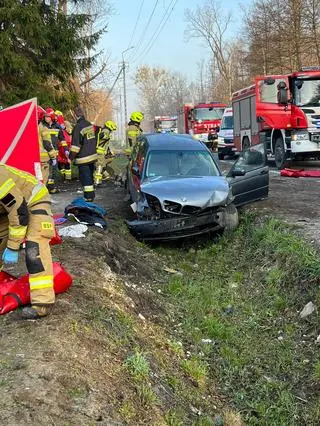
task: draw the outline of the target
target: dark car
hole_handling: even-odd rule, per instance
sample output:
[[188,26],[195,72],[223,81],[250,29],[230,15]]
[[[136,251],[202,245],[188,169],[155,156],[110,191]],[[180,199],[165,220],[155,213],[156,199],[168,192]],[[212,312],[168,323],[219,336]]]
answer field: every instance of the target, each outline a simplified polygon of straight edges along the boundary
[[227,228],[232,229],[238,225],[238,215],[236,207],[268,196],[269,174],[264,144],[256,145],[243,152],[235,163],[226,177],[222,175],[218,165],[209,149],[202,143],[187,135],[163,134],[142,135],[138,140],[133,152],[128,168],[128,189],[132,202],[131,206],[136,216],[135,220],[127,222],[129,228],[142,240],[164,240],[181,238]]

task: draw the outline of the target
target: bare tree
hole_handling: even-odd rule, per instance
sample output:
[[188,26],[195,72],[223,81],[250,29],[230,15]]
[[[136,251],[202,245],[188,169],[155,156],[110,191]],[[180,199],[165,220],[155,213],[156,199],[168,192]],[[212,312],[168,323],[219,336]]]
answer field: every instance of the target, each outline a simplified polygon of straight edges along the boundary
[[189,38],[199,38],[204,40],[211,51],[216,63],[220,75],[225,82],[229,96],[231,96],[233,89],[233,82],[234,78],[233,71],[234,47],[234,43],[228,39],[227,34],[232,22],[231,17],[231,13],[224,13],[224,10],[221,4],[215,0],[207,0],[204,6],[198,6],[195,11],[187,9],[185,13],[188,24],[186,33]]
[[135,83],[139,90],[141,102],[141,108],[145,114],[146,119],[150,124],[156,115],[175,115],[180,105],[187,100],[189,100],[189,90],[185,78],[181,74],[172,72],[164,68],[156,67],[142,66],[138,68],[135,78]]

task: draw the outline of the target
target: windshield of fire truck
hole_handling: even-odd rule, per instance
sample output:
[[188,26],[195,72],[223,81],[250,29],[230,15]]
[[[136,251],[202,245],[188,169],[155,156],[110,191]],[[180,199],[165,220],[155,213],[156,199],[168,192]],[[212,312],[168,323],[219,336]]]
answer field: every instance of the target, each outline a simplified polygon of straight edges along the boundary
[[210,111],[209,108],[195,108],[193,111],[194,119],[199,121],[200,120],[204,121],[219,120],[221,119],[224,112],[224,108],[215,108]]
[[176,127],[176,121],[174,120],[161,120],[159,123],[159,127],[163,129],[170,129]]
[[296,79],[295,82],[295,101],[296,105],[300,106],[319,107],[320,105],[320,79]]

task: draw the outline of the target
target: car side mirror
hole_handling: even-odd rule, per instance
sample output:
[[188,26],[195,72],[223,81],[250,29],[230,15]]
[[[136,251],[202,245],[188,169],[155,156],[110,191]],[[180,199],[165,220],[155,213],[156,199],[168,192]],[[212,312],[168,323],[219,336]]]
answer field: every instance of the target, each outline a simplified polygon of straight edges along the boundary
[[133,167],[132,165],[132,171],[133,175],[138,176],[136,177],[140,177],[140,171],[138,166],[137,163],[134,163]]
[[233,169],[231,172],[232,177],[244,176],[246,173],[247,172],[243,169]]

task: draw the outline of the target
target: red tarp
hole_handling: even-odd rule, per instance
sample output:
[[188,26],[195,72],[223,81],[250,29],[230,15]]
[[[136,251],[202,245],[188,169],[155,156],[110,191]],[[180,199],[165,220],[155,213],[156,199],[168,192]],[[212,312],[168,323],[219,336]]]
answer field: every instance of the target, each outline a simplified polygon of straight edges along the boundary
[[296,169],[292,169],[286,168],[282,170],[281,169],[280,175],[286,177],[296,177],[294,178],[303,177],[309,177],[320,178],[320,170],[312,170]]
[[0,112],[0,126],[1,130],[0,145],[0,162],[4,163],[35,175],[38,179],[42,179],[40,163],[40,156],[38,135],[37,114],[37,100],[35,98],[7,108]]
[[[0,271],[0,315],[7,313],[17,308],[22,305],[30,304],[30,295],[29,276],[25,275],[19,278],[16,278],[6,272]],[[72,283],[72,278],[64,269],[60,263],[53,263],[54,287],[55,294],[59,294],[68,290]]]

